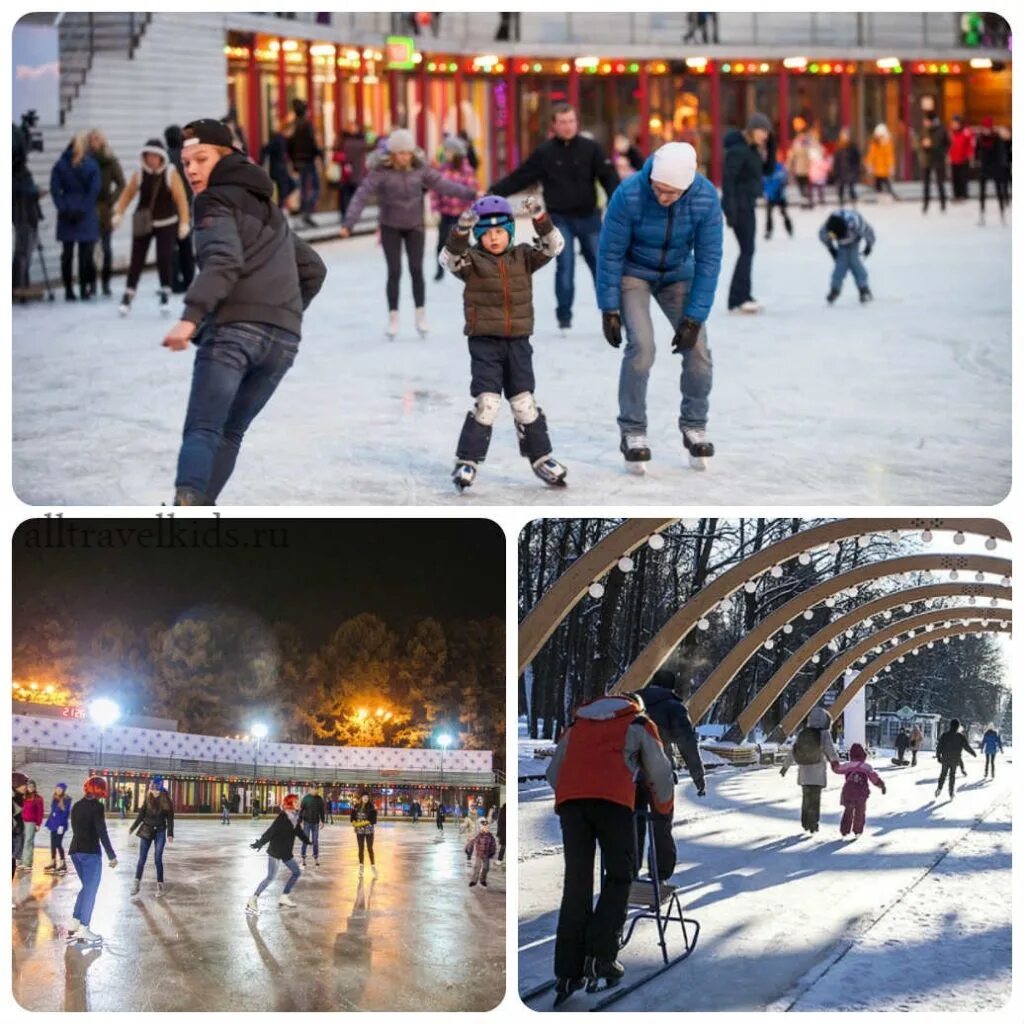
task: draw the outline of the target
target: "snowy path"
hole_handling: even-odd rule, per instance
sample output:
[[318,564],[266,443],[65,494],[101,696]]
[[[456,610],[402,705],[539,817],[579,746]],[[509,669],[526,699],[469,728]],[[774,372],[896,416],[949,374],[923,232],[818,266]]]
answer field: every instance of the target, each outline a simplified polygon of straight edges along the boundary
[[[384,262],[371,237],[319,246],[329,270],[325,291],[310,310],[299,360],[251,432],[223,502],[237,504],[547,504],[895,504],[995,503],[1007,493],[1010,479],[1010,228],[977,228],[974,205],[923,218],[915,202],[868,209],[880,240],[868,263],[876,302],[861,308],[850,283],[834,308],[825,306],[830,260],[815,236],[826,211],[795,212],[797,236],[756,242],[755,291],[767,308],[761,317],[729,316],[724,307],[736,246],[727,233],[723,275],[708,331],[716,363],[710,429],[719,451],[706,475],[685,469],[677,434],[678,374],[667,325],[658,322],[659,355],[650,383],[650,437],[655,459],[645,479],[625,474],[617,451],[616,396],[619,356],[604,343],[587,268],[579,261],[576,322],[568,339],[553,330],[553,266],[536,279],[538,399],[548,416],[556,453],[571,469],[566,492],[544,490],[518,454],[507,408],[496,426],[490,456],[472,493],[457,497],[448,480],[456,437],[470,401],[459,282],[428,283],[429,339],[414,336],[408,278],[402,281],[402,332],[394,343],[384,341]],[[118,320],[114,303],[34,305],[14,309],[13,476],[18,495],[31,504],[155,504],[170,498],[192,358],[159,348],[167,323],[157,315],[153,275],[146,274],[130,318]]]
[[[672,881],[680,887],[686,914],[701,921],[700,941],[692,958],[615,1004],[615,1010],[749,1010],[795,1008],[935,1009],[955,986],[959,1008],[992,1008],[1009,997],[1010,945],[1010,765],[1007,759],[996,782],[982,782],[980,762],[967,758],[969,774],[954,801],[932,799],[937,773],[931,758],[915,769],[880,768],[889,793],[872,792],[865,835],[844,843],[839,836],[839,787],[831,783],[823,798],[822,830],[812,839],[799,830],[799,789],[791,775],[781,780],[776,770],[715,772],[710,777],[707,798],[699,800],[687,784],[677,790],[675,836],[680,858]],[[525,992],[551,975],[552,942],[563,873],[558,828],[549,790],[528,782],[520,807],[520,990]],[[642,924],[621,958],[628,971],[640,972],[659,963],[652,924]],[[853,951],[817,977],[855,939]]]

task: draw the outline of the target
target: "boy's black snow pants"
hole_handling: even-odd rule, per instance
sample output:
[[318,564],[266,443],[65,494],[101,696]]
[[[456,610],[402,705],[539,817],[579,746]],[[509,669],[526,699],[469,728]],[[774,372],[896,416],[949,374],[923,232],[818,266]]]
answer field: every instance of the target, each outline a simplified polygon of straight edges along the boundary
[[[614,960],[619,948],[619,936],[625,922],[630,886],[635,874],[633,823],[633,813],[630,808],[601,799],[580,799],[563,802],[558,809],[563,837],[565,869],[555,946],[554,968],[556,977],[579,978],[583,976],[585,956],[593,956],[602,960]],[[592,898],[595,852],[599,845],[603,856],[605,872],[600,896],[595,908]]]
[[818,831],[820,818],[821,786],[803,785],[802,790],[802,799],[801,822],[803,829],[810,832]]
[[951,765],[943,764],[941,770],[939,781],[936,790],[941,791],[948,777],[948,785],[950,798],[954,796],[957,770],[959,763],[955,763]]

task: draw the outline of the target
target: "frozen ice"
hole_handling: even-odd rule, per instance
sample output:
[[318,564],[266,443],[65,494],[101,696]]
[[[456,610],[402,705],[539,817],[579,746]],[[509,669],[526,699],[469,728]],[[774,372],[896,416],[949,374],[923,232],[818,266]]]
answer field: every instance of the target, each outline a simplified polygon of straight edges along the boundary
[[151,851],[138,899],[128,897],[139,845],[127,835],[128,822],[107,817],[118,868],[105,865],[91,928],[105,939],[100,949],[64,945],[60,932],[68,927],[80,885],[72,868],[60,879],[42,873],[48,859],[48,831],[39,836],[32,875],[15,879],[13,986],[17,1001],[29,1010],[204,1011],[487,1010],[498,1004],[505,994],[505,890],[503,869],[491,870],[488,888],[469,888],[462,840],[450,825],[439,843],[434,822],[377,824],[375,847],[379,878],[358,878],[356,844],[347,817],[321,829],[321,868],[314,868],[312,854],[292,895],[298,906],[293,910],[276,905],[288,872],[282,868],[261,898],[258,918],[245,914],[245,902],[265,873],[267,856],[248,847],[271,822],[236,814],[228,827],[212,820],[178,819],[175,839],[164,850],[166,897],[155,898],[155,871]]
[[[670,329],[656,312],[658,354],[649,391],[649,440],[654,454],[645,477],[626,474],[618,448],[616,389],[621,356],[604,343],[589,273],[578,260],[575,325],[563,338],[554,323],[553,265],[535,277],[537,398],[548,418],[556,457],[569,467],[568,489],[555,492],[538,481],[518,452],[510,412],[505,408],[495,427],[490,454],[472,490],[458,496],[450,481],[455,443],[470,400],[460,281],[432,282],[434,231],[427,237],[428,338],[416,336],[408,274],[402,278],[400,334],[385,340],[384,259],[371,236],[320,245],[329,272],[324,289],[308,313],[299,359],[246,438],[235,474],[221,498],[223,504],[544,504],[984,504],[998,502],[1010,484],[1010,228],[977,226],[974,203],[922,215],[916,201],[866,207],[879,239],[867,263],[875,302],[861,306],[851,280],[834,306],[824,303],[832,264],[816,233],[828,210],[793,211],[797,235],[757,241],[753,290],[766,309],[761,316],[728,315],[724,305],[737,248],[727,231],[722,277],[708,330],[716,367],[709,432],[718,452],[704,475],[688,469],[678,430],[678,358],[669,353]],[[159,347],[169,322],[158,315],[155,276],[146,272],[129,318],[118,319],[115,302],[36,304],[14,309],[13,477],[17,494],[30,504],[156,504],[170,499],[193,358]]]

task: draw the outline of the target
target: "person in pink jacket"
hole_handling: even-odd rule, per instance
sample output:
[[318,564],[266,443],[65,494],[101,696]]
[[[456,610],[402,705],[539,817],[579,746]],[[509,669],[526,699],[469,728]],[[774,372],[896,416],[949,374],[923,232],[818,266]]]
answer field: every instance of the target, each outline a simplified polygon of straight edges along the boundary
[[25,828],[24,839],[24,845],[21,860],[21,870],[27,873],[31,871],[33,865],[35,841],[35,835],[42,825],[45,817],[45,808],[42,796],[38,793],[35,781],[30,779],[27,783],[27,790],[22,811],[22,816]]
[[884,794],[886,790],[885,784],[868,763],[865,749],[858,743],[853,743],[850,748],[850,760],[845,763],[831,763],[832,772],[846,776],[840,802],[845,807],[840,826],[841,836],[846,837],[852,829],[855,836],[862,835],[865,826],[866,806],[870,793],[869,782],[879,788]]
[[[455,226],[461,213],[471,205],[473,201],[466,199],[431,191],[431,202],[434,213],[439,215],[435,281],[441,281],[445,275],[444,269],[438,262],[449,233]],[[443,177],[456,183],[477,189],[479,185],[474,171],[468,160],[466,143],[458,136],[449,136],[443,141],[444,162],[438,169]]]

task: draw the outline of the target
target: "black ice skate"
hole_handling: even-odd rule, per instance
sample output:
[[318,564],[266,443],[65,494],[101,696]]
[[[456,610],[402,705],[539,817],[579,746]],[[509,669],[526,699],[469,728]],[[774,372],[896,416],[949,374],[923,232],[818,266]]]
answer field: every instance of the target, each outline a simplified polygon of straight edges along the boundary
[[586,957],[584,969],[587,978],[586,991],[592,993],[613,987],[619,983],[624,975],[625,971],[622,965],[616,959],[606,960],[595,957]]
[[185,487],[176,488],[174,503],[175,506],[211,506],[215,504],[209,497],[193,488]]
[[645,472],[645,465],[651,458],[651,451],[646,436],[639,433],[623,434],[620,441],[620,451],[624,456],[628,470],[642,476]]
[[838,297],[840,293],[838,289],[831,288],[826,298],[828,304],[832,305]]
[[477,473],[477,464],[473,462],[460,460],[456,464],[452,474],[452,479],[456,488],[460,493],[471,487],[475,481]]
[[124,294],[121,301],[118,312],[121,317],[127,316],[130,311],[133,298],[135,294],[133,290],[127,290]]
[[552,487],[566,487],[567,468],[549,455],[537,460],[531,464],[534,472],[543,482]]
[[576,992],[584,988],[586,981],[582,978],[557,978],[554,1006],[557,1008]]
[[689,455],[690,468],[701,471],[706,469],[706,459],[714,456],[715,452],[713,444],[708,440],[706,432],[702,429],[688,429],[683,430],[683,444]]
[[869,288],[866,286],[860,289],[860,302],[864,304],[869,302],[874,298]]
[[169,314],[170,310],[169,306],[170,290],[161,288],[159,291],[159,308],[161,315],[165,316]]

